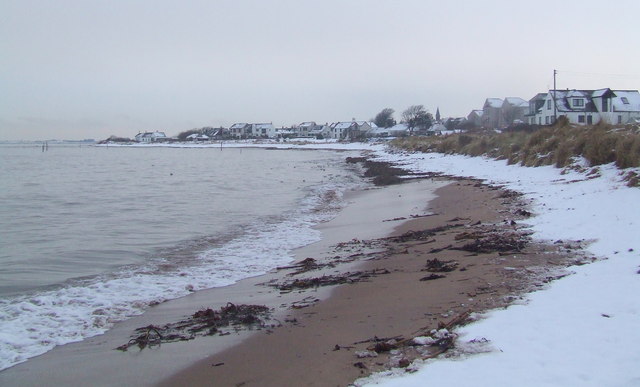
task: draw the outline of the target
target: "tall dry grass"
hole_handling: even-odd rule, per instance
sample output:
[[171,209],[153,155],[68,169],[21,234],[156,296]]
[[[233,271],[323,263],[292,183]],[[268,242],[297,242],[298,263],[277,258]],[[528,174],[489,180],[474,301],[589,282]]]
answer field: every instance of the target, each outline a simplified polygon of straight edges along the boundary
[[559,168],[564,168],[582,156],[592,167],[613,162],[620,168],[640,167],[640,131],[637,126],[618,127],[602,124],[587,127],[569,124],[566,119],[559,119],[554,126],[543,127],[530,131],[513,131],[498,133],[491,131],[478,131],[442,136],[420,137],[408,137],[395,140],[391,143],[396,147],[413,152],[437,152],[451,154],[462,154],[472,156],[485,156],[506,160],[511,164],[519,163],[524,166],[554,165]]

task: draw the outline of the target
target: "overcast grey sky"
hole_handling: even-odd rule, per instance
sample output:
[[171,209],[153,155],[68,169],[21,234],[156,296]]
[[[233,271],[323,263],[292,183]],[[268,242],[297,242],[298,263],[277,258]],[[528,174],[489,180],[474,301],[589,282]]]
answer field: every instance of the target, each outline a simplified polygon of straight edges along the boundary
[[481,107],[486,97],[516,96],[527,99],[552,87],[553,68],[558,69],[558,88],[610,88],[640,89],[639,0],[586,0],[484,1],[374,0],[271,1],[267,0],[199,1],[0,0],[0,140],[31,139],[103,139],[112,134],[129,137],[146,130],[160,130],[172,135],[193,127],[229,125],[235,122],[267,122],[287,126],[309,120],[321,123],[374,117],[384,107],[394,108],[398,114],[410,105],[422,104],[433,114],[438,106],[443,116],[466,116],[472,109]]

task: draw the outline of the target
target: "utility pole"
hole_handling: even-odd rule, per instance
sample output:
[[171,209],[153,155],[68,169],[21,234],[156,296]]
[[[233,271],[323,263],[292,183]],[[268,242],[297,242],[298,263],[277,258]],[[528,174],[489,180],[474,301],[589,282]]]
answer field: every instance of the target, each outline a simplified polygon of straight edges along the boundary
[[555,97],[556,99],[556,80],[557,70],[554,69],[553,74],[553,91],[552,96],[554,115],[554,125],[557,120],[557,107]]

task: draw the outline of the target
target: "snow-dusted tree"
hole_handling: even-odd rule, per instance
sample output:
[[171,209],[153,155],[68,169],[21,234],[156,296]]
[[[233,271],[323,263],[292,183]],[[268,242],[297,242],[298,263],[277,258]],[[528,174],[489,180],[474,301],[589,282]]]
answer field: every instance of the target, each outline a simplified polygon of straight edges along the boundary
[[387,128],[394,126],[397,123],[393,117],[394,112],[395,113],[394,109],[390,108],[385,108],[380,112],[376,115],[373,121],[378,127]]
[[413,105],[406,109],[402,114],[403,121],[407,124],[410,134],[412,134],[415,129],[421,130],[425,130],[431,126],[433,122],[433,116],[425,109],[423,105]]

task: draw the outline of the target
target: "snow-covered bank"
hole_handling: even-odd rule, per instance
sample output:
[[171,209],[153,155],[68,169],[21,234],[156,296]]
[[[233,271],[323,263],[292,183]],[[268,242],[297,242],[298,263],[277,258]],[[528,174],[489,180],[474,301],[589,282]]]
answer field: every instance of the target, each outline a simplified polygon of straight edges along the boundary
[[414,171],[430,171],[462,176],[471,176],[521,192],[532,201],[533,217],[527,221],[535,232],[534,237],[550,240],[594,240],[587,248],[589,253],[605,259],[592,264],[571,268],[575,274],[554,282],[548,289],[529,295],[527,303],[492,312],[486,318],[459,330],[458,347],[472,352],[478,349],[473,343],[488,340],[490,352],[455,358],[431,360],[415,366],[420,370],[411,374],[398,370],[378,375],[359,381],[357,385],[376,384],[387,386],[443,385],[504,386],[508,385],[543,386],[623,386],[640,385],[640,336],[636,331],[640,324],[640,276],[639,272],[640,260],[640,188],[627,188],[618,170],[612,165],[599,167],[599,176],[590,179],[585,173],[570,171],[563,174],[561,170],[551,167],[526,168],[488,159],[436,154],[392,154],[378,150],[375,154],[382,160],[396,162]]

